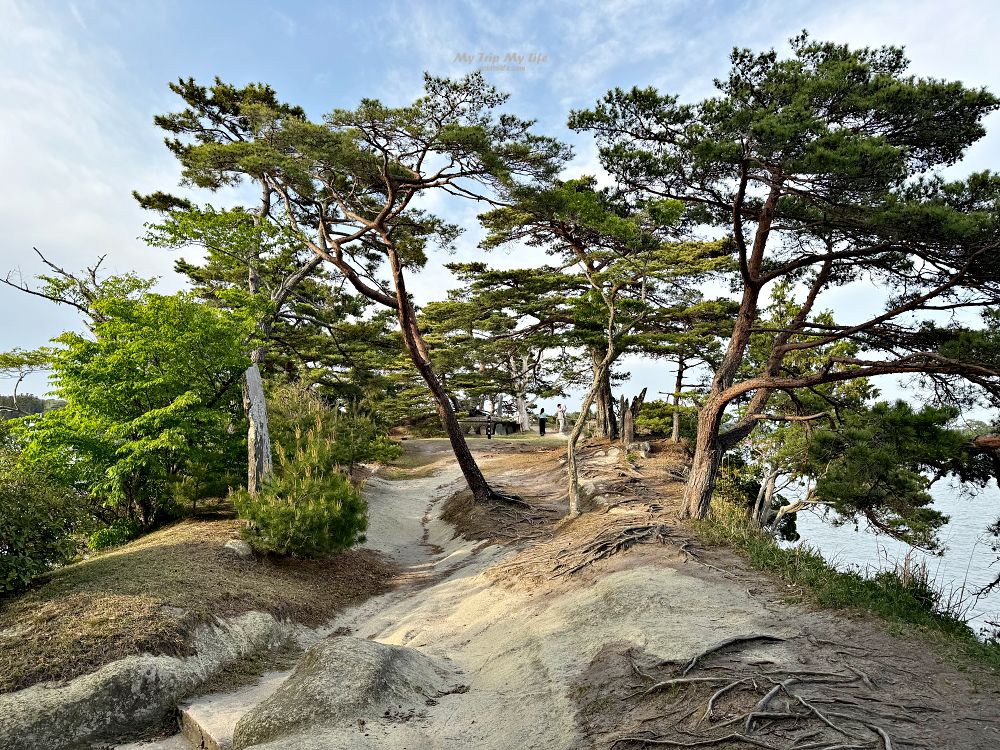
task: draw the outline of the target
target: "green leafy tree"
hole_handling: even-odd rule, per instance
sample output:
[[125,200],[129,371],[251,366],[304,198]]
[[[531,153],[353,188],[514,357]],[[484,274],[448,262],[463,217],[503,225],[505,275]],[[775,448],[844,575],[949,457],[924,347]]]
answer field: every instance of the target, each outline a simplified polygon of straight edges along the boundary
[[77,492],[62,482],[35,467],[25,466],[17,452],[7,445],[0,448],[0,573],[0,594],[23,589],[35,578],[55,566],[68,562],[77,554],[80,544],[75,535],[94,521],[87,511],[86,504]]
[[[248,175],[261,195],[257,206],[249,209],[237,208],[227,211],[197,209],[189,201],[159,191],[146,196],[132,193],[143,207],[166,214],[164,223],[152,226],[146,241],[164,247],[180,247],[194,243],[206,249],[208,258],[202,267],[179,261],[176,270],[189,276],[201,289],[235,286],[270,304],[259,307],[256,346],[250,350],[250,363],[243,378],[243,399],[247,422],[247,487],[255,493],[262,478],[272,471],[272,458],[263,381],[260,370],[276,318],[284,309],[293,290],[314,272],[323,259],[309,252],[270,220],[275,193],[260,173]],[[304,120],[304,110],[280,102],[272,88],[258,83],[239,88],[216,79],[212,87],[200,86],[191,78],[170,84],[170,89],[184,101],[186,109],[154,117],[155,124],[167,133],[166,146],[185,165],[198,148],[239,146],[263,134],[261,129],[279,127],[282,120]],[[185,182],[214,190],[234,183],[232,176],[221,171],[184,172]]]
[[150,526],[163,518],[171,484],[182,477],[224,473],[232,468],[233,453],[242,442],[232,429],[240,420],[235,410],[235,390],[247,362],[246,343],[253,332],[255,318],[207,306],[188,294],[166,296],[145,292],[133,297],[96,297],[91,303],[93,337],[67,332],[55,339],[50,362],[53,391],[66,402],[63,408],[17,421],[26,462],[63,479],[68,485],[84,487],[92,497]]
[[[1000,396],[1000,373],[993,352],[972,344],[986,339],[974,323],[944,327],[931,323],[940,312],[955,311],[965,321],[1000,304],[1000,267],[997,259],[1000,177],[987,172],[949,183],[935,171],[955,163],[984,132],[982,119],[999,105],[994,95],[953,82],[910,77],[902,50],[890,47],[853,50],[844,45],[814,42],[804,34],[792,41],[792,57],[735,49],[730,74],[717,83],[718,95],[691,106],[651,89],[613,90],[592,110],[572,114],[571,126],[593,132],[600,142],[603,163],[624,188],[636,194],[682,200],[693,218],[732,234],[738,270],[730,278],[741,299],[734,327],[701,407],[692,469],[685,496],[685,515],[705,517],[722,457],[774,414],[768,408],[775,394],[876,375],[913,374],[929,376],[942,392],[959,398],[963,379],[995,399]],[[793,282],[803,295],[800,310],[771,340],[770,352],[756,373],[741,369],[751,339],[761,320],[761,296],[772,283]],[[824,323],[810,316],[832,290],[853,282],[869,282],[885,294],[880,312],[853,323]],[[785,363],[793,352],[826,347],[842,340],[856,344],[856,356],[830,355],[809,371],[790,372]],[[727,409],[748,398],[742,418],[727,422]]]

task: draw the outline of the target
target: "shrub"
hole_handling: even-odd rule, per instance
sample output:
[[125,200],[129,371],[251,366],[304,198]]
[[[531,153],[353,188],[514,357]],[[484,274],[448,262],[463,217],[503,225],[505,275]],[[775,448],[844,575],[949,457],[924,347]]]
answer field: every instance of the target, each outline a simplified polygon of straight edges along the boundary
[[[672,434],[674,406],[671,402],[663,400],[651,400],[643,403],[637,416],[635,422],[636,429],[647,434],[668,436]],[[694,439],[697,432],[697,411],[688,404],[681,403],[681,408],[679,425],[681,438]]]
[[80,544],[74,535],[86,524],[89,517],[79,496],[69,488],[38,471],[26,471],[13,451],[0,448],[0,594],[24,588],[35,578],[53,567],[67,562],[76,556]]
[[317,416],[313,427],[309,431],[296,430],[293,450],[289,451],[280,443],[276,444],[277,461],[274,475],[265,481],[256,496],[244,490],[233,493],[232,497],[239,516],[249,522],[243,536],[257,551],[309,557],[317,557],[336,553],[364,541],[363,533],[367,526],[367,506],[360,491],[338,467],[338,448],[321,416]]
[[391,440],[372,418],[354,408],[341,409],[330,405],[317,393],[303,383],[281,385],[272,392],[269,399],[270,432],[275,445],[294,452],[299,433],[309,430],[318,430],[318,435],[329,443],[325,456],[335,465],[349,469],[358,463],[374,461],[387,462],[399,457],[402,451],[398,443]]
[[97,551],[124,544],[140,536],[143,528],[136,522],[130,519],[117,519],[108,526],[92,533],[88,540],[88,548]]

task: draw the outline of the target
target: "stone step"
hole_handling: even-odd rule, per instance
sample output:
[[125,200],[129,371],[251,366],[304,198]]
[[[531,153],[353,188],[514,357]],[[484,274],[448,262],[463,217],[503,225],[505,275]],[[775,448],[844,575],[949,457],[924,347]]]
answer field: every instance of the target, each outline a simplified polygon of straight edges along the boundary
[[264,674],[256,684],[228,693],[222,693],[200,697],[180,707],[180,719],[181,733],[191,748],[199,750],[230,750],[234,731],[237,721],[250,710],[270,696],[290,675],[291,671],[272,671]]

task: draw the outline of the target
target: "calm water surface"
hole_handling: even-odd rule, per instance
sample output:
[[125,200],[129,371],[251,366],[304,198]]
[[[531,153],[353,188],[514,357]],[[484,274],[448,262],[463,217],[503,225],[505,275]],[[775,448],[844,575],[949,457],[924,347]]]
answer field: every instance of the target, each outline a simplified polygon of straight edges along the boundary
[[939,534],[945,552],[939,556],[921,552],[881,534],[876,534],[863,521],[857,530],[852,523],[836,527],[815,513],[801,512],[797,520],[797,527],[802,538],[799,543],[815,548],[830,562],[840,569],[858,569],[869,573],[892,568],[909,554],[912,560],[925,562],[932,581],[955,599],[962,598],[964,614],[974,630],[991,629],[1000,621],[1000,589],[976,599],[974,592],[996,579],[1000,571],[996,553],[990,548],[997,543],[994,537],[985,534],[986,529],[1000,514],[1000,493],[995,482],[971,498],[958,492],[955,486],[941,481],[931,489],[936,509],[949,516],[950,520]]

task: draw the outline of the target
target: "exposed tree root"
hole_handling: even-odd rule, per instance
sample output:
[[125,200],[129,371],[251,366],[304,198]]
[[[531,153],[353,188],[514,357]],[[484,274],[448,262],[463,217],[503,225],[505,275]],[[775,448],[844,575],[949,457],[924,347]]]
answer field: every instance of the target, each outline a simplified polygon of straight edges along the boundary
[[777,746],[737,733],[733,733],[722,737],[704,740],[686,741],[673,740],[660,738],[625,737],[614,741],[610,747],[614,748],[620,743],[635,743],[647,746],[696,747],[712,746],[728,742],[741,742],[758,747],[767,748],[771,750],[780,750]]
[[504,505],[509,505],[520,508],[527,509],[531,509],[532,505],[524,500],[516,494],[505,492],[490,486],[489,497],[489,502]]
[[[737,636],[725,639],[709,647],[690,659],[686,666],[681,673],[682,676],[686,675],[696,667],[701,660],[707,656],[721,651],[731,646],[754,641],[767,641],[776,642],[786,640],[782,637],[766,634],[750,634]],[[674,663],[670,661],[660,663],[659,667]]]
[[[625,696],[624,700],[657,700],[657,695],[669,690],[678,696],[660,723],[672,728],[670,733],[657,735],[628,734],[613,740],[611,748],[656,746],[673,747],[702,747],[741,744],[785,750],[893,750],[892,740],[882,720],[898,721],[897,717],[878,713],[878,698],[860,691],[877,692],[877,684],[861,670],[851,668],[845,672],[818,670],[756,670],[743,662],[705,665],[709,659],[754,642],[778,643],[787,639],[774,635],[754,633],[730,637],[707,648],[685,661],[664,661],[645,668],[637,662],[631,649],[625,653],[633,673],[652,685]],[[833,702],[854,709],[856,713],[838,713],[818,705]],[[836,695],[837,687],[857,691],[857,700]],[[657,677],[653,671],[673,664],[676,673]],[[694,707],[681,719],[674,718],[686,705]],[[699,713],[693,724],[683,722],[692,713]],[[698,670],[713,670],[713,675],[698,674]]]
[[[670,538],[670,526],[657,522],[651,522],[642,525],[612,526],[603,530],[593,540],[574,551],[574,559],[568,562],[558,562],[552,570],[553,577],[573,574],[596,562],[628,549],[636,544],[657,542],[664,543]],[[557,557],[568,551],[564,550]]]

